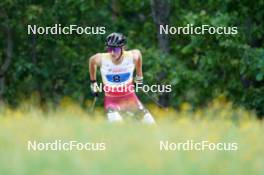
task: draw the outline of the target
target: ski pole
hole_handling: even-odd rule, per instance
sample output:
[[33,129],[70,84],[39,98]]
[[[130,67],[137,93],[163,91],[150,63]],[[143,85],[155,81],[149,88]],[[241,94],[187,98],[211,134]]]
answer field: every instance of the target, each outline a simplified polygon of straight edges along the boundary
[[141,89],[142,92],[146,95],[157,105],[162,108],[166,108],[166,107],[159,103],[158,100],[151,96],[146,92]]
[[91,109],[91,112],[94,112],[95,106],[97,99],[97,97],[94,97],[91,107],[90,111]]

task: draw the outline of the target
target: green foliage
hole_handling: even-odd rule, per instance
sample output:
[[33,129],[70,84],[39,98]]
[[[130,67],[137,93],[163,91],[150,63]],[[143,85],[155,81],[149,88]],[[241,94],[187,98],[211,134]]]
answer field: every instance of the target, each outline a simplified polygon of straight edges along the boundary
[[[125,1],[113,3],[106,1],[86,1],[78,0],[56,1],[31,1],[5,0],[0,3],[1,15],[0,13],[1,26],[11,26],[13,34],[14,47],[12,64],[7,73],[4,97],[10,104],[18,104],[23,98],[27,97],[34,91],[39,91],[44,101],[58,102],[64,96],[70,96],[81,103],[89,97],[88,58],[97,52],[104,52],[104,37],[115,30],[124,33],[128,39],[128,49],[137,48],[142,51],[144,62],[143,68],[146,84],[153,84],[157,82],[163,84],[171,84],[173,90],[170,94],[169,102],[171,106],[177,107],[183,102],[190,102],[194,107],[203,105],[218,94],[224,94],[237,104],[256,110],[260,115],[264,115],[264,51],[263,47],[264,39],[263,23],[264,15],[262,8],[264,4],[264,0],[259,0],[253,3],[247,0],[243,1],[218,0],[202,1],[187,0],[183,1],[174,0],[170,1],[170,26],[184,26],[191,23],[197,26],[204,24],[215,26],[237,26],[239,33],[233,36],[217,35],[170,35],[170,54],[164,54],[159,51],[157,40],[157,31],[151,15],[151,4],[147,1]],[[73,24],[84,26],[106,26],[106,35],[91,36],[87,35],[27,35],[27,24],[35,24],[41,26],[53,26],[56,22],[65,26]],[[1,43],[0,54],[1,64],[5,57],[5,43]],[[2,41],[7,40],[3,31],[0,35]],[[142,100],[147,102],[147,98]],[[35,51],[35,59],[33,54]]]

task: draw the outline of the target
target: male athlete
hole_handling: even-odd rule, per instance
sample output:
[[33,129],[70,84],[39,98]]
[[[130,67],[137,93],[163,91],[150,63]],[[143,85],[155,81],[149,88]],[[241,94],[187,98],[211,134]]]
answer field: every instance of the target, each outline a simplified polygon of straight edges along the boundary
[[[104,107],[107,114],[107,117],[110,122],[122,121],[124,117],[121,115],[125,112],[137,115],[133,118],[138,118],[139,115],[141,120],[145,123],[151,124],[155,122],[152,116],[146,108],[142,104],[139,100],[135,93],[134,86],[143,87],[142,58],[140,51],[135,49],[135,50],[126,51],[124,47],[126,40],[125,36],[120,33],[113,33],[107,36],[106,41],[107,53],[98,53],[89,58],[89,69],[91,84],[91,90],[92,94],[96,97],[98,96],[99,88],[100,87],[96,81],[96,72],[98,65],[100,68],[101,74],[104,87],[105,98],[104,99]],[[136,75],[133,84],[133,73],[136,69]]]

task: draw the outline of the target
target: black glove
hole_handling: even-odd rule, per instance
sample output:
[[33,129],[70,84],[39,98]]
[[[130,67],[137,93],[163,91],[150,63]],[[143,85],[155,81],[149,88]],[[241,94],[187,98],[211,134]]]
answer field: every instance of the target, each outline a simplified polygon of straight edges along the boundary
[[94,80],[90,82],[92,83],[90,85],[92,96],[96,97],[100,96],[99,95],[100,90],[98,85],[96,81]]

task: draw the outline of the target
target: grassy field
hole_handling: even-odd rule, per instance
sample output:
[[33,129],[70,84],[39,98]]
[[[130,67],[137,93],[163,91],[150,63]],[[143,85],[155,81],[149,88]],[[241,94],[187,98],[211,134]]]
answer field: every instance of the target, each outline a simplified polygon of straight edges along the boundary
[[[76,105],[67,103],[60,106],[56,111],[44,112],[35,107],[28,105],[22,106],[18,110],[13,110],[6,108],[1,108],[0,119],[0,175],[16,175],[58,175],[87,174],[92,175],[107,174],[111,174],[115,175],[120,174],[135,175],[158,174],[166,175],[171,174],[193,174],[197,175],[226,174],[233,174],[246,175],[250,174],[259,175],[264,174],[264,126],[263,122],[256,120],[254,114],[242,109],[234,108],[231,104],[220,99],[214,101],[205,108],[194,111],[190,110],[189,104],[183,104],[178,112],[171,110],[165,111],[149,106],[153,113],[157,119],[157,125],[153,126],[144,125],[139,123],[131,122],[115,124],[110,124],[104,121],[102,117],[93,118]],[[55,140],[60,140],[64,142],[75,140],[82,143],[89,142],[106,142],[106,150],[102,151],[79,151],[75,150],[71,151],[27,151],[27,142],[33,140],[44,142],[51,142]],[[234,151],[212,151],[208,150],[202,151],[160,151],[160,140],[166,140],[170,142],[184,142],[188,140],[192,140],[198,142],[205,140],[216,143],[219,142],[234,142],[238,143],[238,150]],[[95,116],[104,116],[100,111]]]

